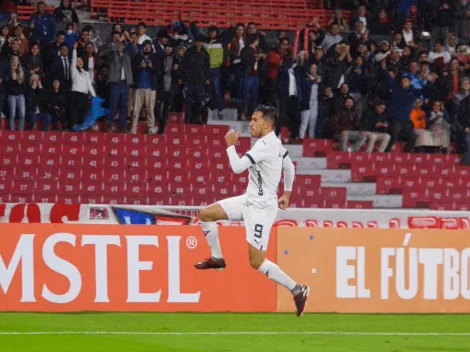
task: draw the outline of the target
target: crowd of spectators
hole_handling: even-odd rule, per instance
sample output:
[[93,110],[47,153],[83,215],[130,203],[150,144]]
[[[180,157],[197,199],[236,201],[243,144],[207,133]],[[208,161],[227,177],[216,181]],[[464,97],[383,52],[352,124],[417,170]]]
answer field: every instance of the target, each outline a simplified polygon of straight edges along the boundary
[[468,31],[470,12],[470,0],[388,1],[342,1],[337,4],[354,12],[352,19],[345,18],[342,9],[335,10],[326,28],[321,28],[317,17],[303,28],[296,44],[289,33],[281,31],[274,38],[259,30],[255,23],[230,25],[226,28],[210,27],[204,31],[189,17],[185,22],[181,17],[158,32],[155,38],[148,36],[145,22],[129,29],[115,23],[110,38],[102,38],[92,26],[82,26],[70,0],[63,0],[53,14],[46,12],[44,2],[38,2],[36,11],[25,26],[20,25],[13,14],[11,22],[0,29],[0,107],[6,105],[10,128],[32,128],[37,121],[42,121],[42,128],[70,130],[86,117],[89,98],[97,95],[106,99],[110,114],[105,117],[107,130],[113,130],[114,119],[118,119],[118,132],[125,132],[130,120],[130,132],[135,133],[139,118],[146,118],[149,133],[164,133],[169,111],[184,111],[185,123],[205,123],[204,110],[213,109],[221,120],[224,108],[237,108],[239,120],[246,120],[259,103],[274,105],[279,109],[278,133],[281,126],[289,127],[291,140],[309,138],[336,138],[342,150],[358,151],[366,142],[368,151],[389,151],[396,140],[405,140],[407,151],[448,152],[452,140],[460,151],[470,150],[470,51]]

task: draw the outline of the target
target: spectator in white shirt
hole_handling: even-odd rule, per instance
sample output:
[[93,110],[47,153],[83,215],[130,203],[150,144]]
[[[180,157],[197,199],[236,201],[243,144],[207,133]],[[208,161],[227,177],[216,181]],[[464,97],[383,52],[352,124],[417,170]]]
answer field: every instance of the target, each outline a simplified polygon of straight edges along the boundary
[[441,57],[443,58],[445,64],[449,63],[451,59],[451,55],[446,51],[445,51],[443,46],[441,42],[437,41],[436,42],[434,46],[434,51],[430,52],[429,55],[429,62],[433,64],[435,60]]
[[82,57],[77,58],[77,48],[78,44],[76,41],[73,46],[71,69],[71,78],[72,84],[70,118],[70,127],[83,123],[83,121],[88,111],[88,97],[89,93],[94,98],[96,95],[89,73],[83,67],[84,65]]
[[138,43],[141,47],[145,41],[152,41],[152,39],[146,34],[147,28],[146,24],[144,22],[140,22],[138,25]]
[[445,50],[452,56],[456,55],[456,47],[458,44],[457,36],[454,34],[450,34],[447,39],[446,42]]

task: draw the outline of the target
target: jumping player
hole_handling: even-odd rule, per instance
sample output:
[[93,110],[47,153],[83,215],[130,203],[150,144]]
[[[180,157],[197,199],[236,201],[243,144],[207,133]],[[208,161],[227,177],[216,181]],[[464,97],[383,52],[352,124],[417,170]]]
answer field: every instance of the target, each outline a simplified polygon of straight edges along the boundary
[[[237,155],[235,145],[240,135],[232,130],[226,134],[227,152],[232,170],[236,175],[249,169],[249,181],[246,193],[239,196],[225,199],[210,205],[201,210],[199,217],[202,225],[204,234],[211,250],[211,257],[194,265],[197,270],[214,269],[223,270],[226,266],[219,244],[217,220],[245,221],[246,237],[249,249],[249,258],[251,266],[275,282],[289,289],[293,295],[297,311],[297,316],[303,315],[309,290],[307,286],[297,284],[274,263],[265,258],[271,229],[277,215],[278,209],[287,209],[295,175],[295,168],[287,152],[274,132],[276,122],[277,112],[275,108],[267,106],[260,106],[254,113],[250,124],[251,136],[258,139],[253,148],[241,158]],[[277,191],[283,169],[284,171],[284,193],[278,200]]]

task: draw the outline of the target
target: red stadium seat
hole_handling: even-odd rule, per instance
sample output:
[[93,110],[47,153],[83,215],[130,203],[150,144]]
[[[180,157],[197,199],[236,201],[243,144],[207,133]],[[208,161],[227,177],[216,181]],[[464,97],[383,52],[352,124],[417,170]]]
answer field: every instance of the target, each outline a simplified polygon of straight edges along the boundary
[[124,194],[125,189],[126,185],[122,182],[116,181],[111,181],[107,182],[103,182],[103,195],[108,196],[115,196]]
[[36,177],[36,173],[37,169],[35,168],[25,168],[20,166],[18,167],[19,171],[15,176],[14,179],[21,180],[34,180]]
[[34,191],[35,194],[39,194],[53,196],[57,195],[57,194],[59,190],[59,186],[58,181],[54,180],[38,180],[36,183],[36,188]]
[[98,182],[102,181],[103,177],[103,170],[101,169],[97,169],[83,168],[81,172],[81,175],[80,180],[83,182],[92,182],[90,183]]
[[102,204],[103,202],[103,197],[102,195],[90,194],[91,195],[85,194],[87,195],[80,195],[79,200],[80,198],[80,203],[85,204]]
[[12,180],[11,187],[10,189],[11,193],[19,195],[28,194],[32,194],[36,187],[36,184],[34,180],[20,180],[16,179],[18,180]]
[[61,169],[55,168],[43,168],[41,165],[37,170],[36,175],[36,179],[39,180],[58,180],[61,175],[60,170]]
[[[0,179],[11,179],[15,177],[16,173],[16,169],[14,165],[4,165],[6,166],[1,165],[0,168]],[[17,171],[20,172],[20,171],[21,170]],[[1,194],[1,189],[0,192]]]
[[102,203],[105,204],[112,204],[116,205],[121,204],[125,204],[125,196],[119,195],[104,195],[102,199]]

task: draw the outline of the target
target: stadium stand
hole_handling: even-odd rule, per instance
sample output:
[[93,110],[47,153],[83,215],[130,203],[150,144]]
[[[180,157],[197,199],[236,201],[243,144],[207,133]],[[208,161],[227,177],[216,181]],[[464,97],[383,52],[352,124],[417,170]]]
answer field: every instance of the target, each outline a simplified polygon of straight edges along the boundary
[[[206,205],[220,198],[239,194],[246,186],[246,173],[237,176],[231,172],[225,154],[223,137],[228,130],[226,125],[184,125],[171,123],[165,135],[52,132],[12,132],[3,130],[0,136],[2,160],[0,168],[2,202],[52,202],[105,204],[176,205]],[[373,208],[426,208],[438,210],[467,210],[470,202],[470,168],[459,165],[460,157],[454,154],[443,155],[402,153],[398,148],[391,153],[352,153],[335,151],[333,144],[326,140],[305,140],[300,154],[293,147],[291,151],[298,170],[296,191],[292,195],[291,206],[296,207],[368,209]],[[241,137],[238,147],[241,155],[251,147],[250,137]]]
[[[185,0],[168,1],[90,0],[89,5],[91,19],[107,18],[107,31],[115,38],[100,36],[96,28],[106,28],[91,21],[70,29],[72,8],[46,6],[44,28],[16,28],[18,23],[9,22],[1,32],[0,97],[2,112],[11,119],[1,119],[0,202],[41,202],[199,205],[243,192],[247,175],[233,175],[228,167],[223,138],[231,116],[243,124],[258,102],[278,105],[280,115],[280,134],[297,166],[297,188],[291,199],[293,207],[358,208],[425,208],[441,210],[467,210],[470,201],[470,153],[464,154],[470,145],[470,100],[468,18],[470,7],[461,1],[445,1],[437,8],[415,7],[397,8],[387,2],[359,7],[346,1],[340,2],[347,10],[324,8],[318,0],[223,1]],[[70,132],[86,118],[86,95],[95,93],[74,83],[69,71],[74,42],[78,42],[77,53],[97,95],[107,99],[105,106],[114,110],[103,121],[93,122],[82,132]],[[156,85],[155,127],[140,94],[138,109],[149,124],[138,123],[134,131],[129,122],[139,120],[133,114],[137,90],[155,90]],[[123,56],[130,63],[124,68],[126,84],[110,59],[122,42]],[[32,5],[17,5],[19,20],[29,22],[39,16]],[[210,70],[197,58],[194,42],[204,42],[209,55]],[[26,131],[17,131],[21,126],[11,115],[13,101],[28,112],[15,118],[26,120]],[[49,98],[64,99],[60,114],[55,115],[57,106],[44,105],[37,88]],[[364,143],[371,134],[392,139],[387,147]],[[12,79],[10,61],[17,54],[24,72]],[[247,151],[252,141],[246,136],[240,139],[239,153]],[[158,69],[143,68],[143,60],[152,61]],[[54,79],[63,86],[57,93],[51,89]],[[145,39],[150,39],[146,46],[156,54],[144,53]],[[52,115],[52,132],[44,115]],[[111,125],[118,114],[120,118],[119,127]],[[33,126],[31,115],[42,120]],[[352,98],[354,106],[348,109],[346,102]],[[68,31],[50,33],[49,28]],[[216,34],[210,39],[205,36],[209,31]],[[62,55],[62,40],[68,51]],[[249,49],[257,38],[260,44]]]

